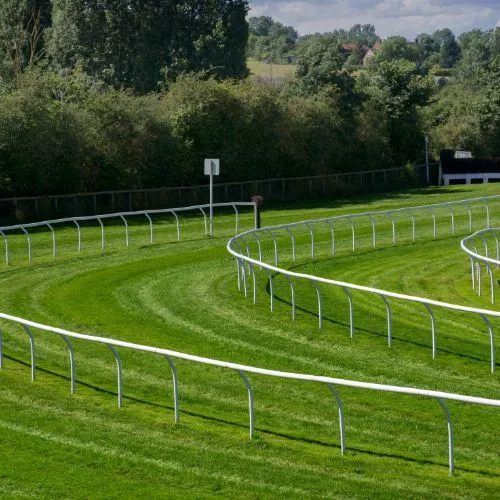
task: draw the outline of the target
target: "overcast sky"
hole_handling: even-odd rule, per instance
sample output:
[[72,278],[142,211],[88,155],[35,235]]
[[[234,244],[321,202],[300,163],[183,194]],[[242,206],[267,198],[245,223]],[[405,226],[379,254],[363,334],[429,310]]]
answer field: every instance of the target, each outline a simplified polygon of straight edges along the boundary
[[374,24],[379,35],[384,38],[393,35],[401,35],[411,39],[421,32],[431,33],[437,29],[448,27],[457,35],[474,28],[489,29],[495,26],[500,26],[500,0],[478,0],[474,1],[456,0],[289,0],[250,0],[250,16],[269,16],[285,25],[290,25],[297,29],[300,35],[317,32],[326,32],[338,28],[348,28],[355,24]]

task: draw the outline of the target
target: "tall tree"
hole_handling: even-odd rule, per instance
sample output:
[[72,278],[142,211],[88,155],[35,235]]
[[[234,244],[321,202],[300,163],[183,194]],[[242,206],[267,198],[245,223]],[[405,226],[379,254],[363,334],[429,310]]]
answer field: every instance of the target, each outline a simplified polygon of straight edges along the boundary
[[453,33],[450,29],[446,28],[435,31],[432,36],[439,48],[439,63],[444,68],[452,68],[460,58],[460,47],[457,42]]
[[267,16],[261,16],[259,17],[252,17],[248,20],[249,28],[249,35],[247,51],[248,56],[259,60],[270,59],[276,63],[280,63],[285,55],[294,50],[298,35],[297,31],[292,26],[285,26],[278,22]]
[[7,77],[17,75],[30,65],[36,62],[43,56],[44,48],[44,30],[51,25],[51,0],[3,0],[0,4],[0,73]]
[[162,76],[162,71],[165,67],[167,75],[174,76],[181,72],[215,69],[217,76],[242,76],[246,70],[244,55],[247,37],[247,25],[245,19],[247,0],[55,0],[50,51],[52,58],[57,65],[64,68],[80,67],[90,74],[110,83],[116,87],[128,87],[142,93],[155,89]]
[[248,25],[245,19],[249,3],[245,0],[175,0],[176,10],[171,61],[170,66],[174,74],[195,71],[208,71],[213,76],[235,78],[246,76],[248,71],[246,65],[245,55],[248,38]]
[[377,64],[383,61],[390,61],[396,59],[404,59],[415,62],[418,60],[418,53],[415,47],[409,44],[405,38],[400,36],[393,36],[387,38],[381,45],[380,50],[378,51],[373,59],[373,63]]
[[380,62],[371,68],[368,75],[361,78],[360,82],[368,98],[368,103],[373,104],[382,112],[381,120],[386,124],[393,153],[393,160],[397,164],[415,160],[420,149],[418,145],[422,138],[419,132],[418,109],[427,104],[436,87],[432,79],[419,74],[416,64],[406,59],[395,59]]

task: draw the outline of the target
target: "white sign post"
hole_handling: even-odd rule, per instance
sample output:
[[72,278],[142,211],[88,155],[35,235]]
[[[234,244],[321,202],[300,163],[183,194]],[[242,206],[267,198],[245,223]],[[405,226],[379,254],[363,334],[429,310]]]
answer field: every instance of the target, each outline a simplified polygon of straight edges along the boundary
[[213,175],[219,175],[220,167],[220,159],[204,159],[204,171],[205,175],[209,175],[210,183],[210,188],[209,186],[210,194],[210,213],[209,217],[210,221],[210,235],[212,238],[214,233],[213,222]]

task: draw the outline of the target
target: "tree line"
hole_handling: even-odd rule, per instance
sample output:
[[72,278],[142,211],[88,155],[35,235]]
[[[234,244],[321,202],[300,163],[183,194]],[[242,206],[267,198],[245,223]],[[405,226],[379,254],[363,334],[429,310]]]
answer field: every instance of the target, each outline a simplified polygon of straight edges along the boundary
[[[456,37],[444,29],[410,43],[400,36],[386,39],[364,69],[342,48],[346,39],[350,44],[372,46],[379,39],[372,25],[356,25],[350,29],[299,38],[297,32],[268,18],[246,19],[249,4],[242,0],[3,0],[0,7],[0,197],[194,184],[204,182],[202,158],[218,156],[223,164],[221,181],[248,180],[273,177],[322,174],[389,167],[424,160],[424,135],[430,136],[431,150],[436,156],[441,146],[468,149],[480,155],[498,155],[500,133],[499,30],[469,32]],[[295,50],[296,77],[286,82],[261,82],[248,77],[246,57],[257,37],[279,40],[271,50]]]

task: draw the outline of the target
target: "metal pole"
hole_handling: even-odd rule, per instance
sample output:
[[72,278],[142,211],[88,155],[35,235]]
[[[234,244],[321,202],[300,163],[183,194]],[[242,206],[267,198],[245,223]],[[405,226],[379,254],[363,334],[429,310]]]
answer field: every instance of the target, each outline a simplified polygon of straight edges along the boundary
[[32,382],[34,382],[36,378],[36,357],[35,342],[33,334],[29,326],[23,324],[23,327],[27,334],[28,334],[30,343],[31,359],[31,378]]
[[428,186],[430,183],[430,176],[429,165],[428,146],[428,136],[425,136],[425,146],[426,166],[426,180]]
[[443,410],[447,421],[448,435],[448,444],[449,466],[449,473],[452,477],[454,470],[454,439],[453,424],[450,412],[443,400],[440,398],[436,398],[438,402]]
[[214,236],[213,215],[213,175],[211,171],[209,178],[210,178],[210,236],[212,237]]
[[249,434],[251,440],[254,434],[254,409],[253,392],[252,387],[250,381],[244,372],[238,369],[237,372],[243,380],[245,385],[247,389],[248,396],[249,412]]
[[177,371],[174,362],[170,356],[166,355],[165,357],[170,367],[172,373],[173,387],[174,403],[174,407],[175,423],[179,422],[180,417],[179,416],[179,407],[178,386],[178,382]]
[[343,401],[342,400],[339,393],[333,385],[329,383],[327,385],[332,393],[336,401],[338,408],[340,434],[341,454],[345,456],[346,446],[346,439],[344,419]]

